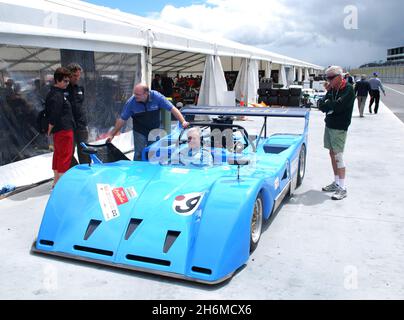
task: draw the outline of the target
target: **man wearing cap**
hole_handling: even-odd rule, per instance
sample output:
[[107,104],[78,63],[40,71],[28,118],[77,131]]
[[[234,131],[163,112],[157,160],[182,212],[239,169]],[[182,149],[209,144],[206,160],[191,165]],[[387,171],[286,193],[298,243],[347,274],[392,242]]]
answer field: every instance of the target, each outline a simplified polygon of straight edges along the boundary
[[327,186],[321,189],[325,192],[333,192],[332,200],[343,200],[347,195],[347,190],[345,186],[345,176],[346,170],[343,157],[348,128],[350,126],[355,98],[355,94],[352,85],[347,82],[343,77],[343,72],[341,67],[335,66],[331,66],[326,71],[326,78],[328,82],[328,90],[324,98],[319,101],[319,109],[326,114],[325,121],[326,124],[324,134],[324,147],[329,150],[330,157],[334,175],[334,182]]
[[369,113],[372,113],[372,106],[375,101],[375,105],[374,112],[376,115],[378,112],[380,97],[380,91],[381,89],[385,97],[386,95],[383,85],[378,77],[378,75],[375,71],[375,73],[373,73],[373,78],[369,80],[369,82],[371,89],[370,94],[371,98],[369,106]]

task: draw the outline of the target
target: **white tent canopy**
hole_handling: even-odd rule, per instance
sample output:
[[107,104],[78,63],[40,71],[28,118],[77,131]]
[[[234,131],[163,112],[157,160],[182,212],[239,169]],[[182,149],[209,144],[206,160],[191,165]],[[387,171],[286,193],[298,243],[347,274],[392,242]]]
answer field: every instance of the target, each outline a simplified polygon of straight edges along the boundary
[[298,80],[300,83],[303,79],[303,69],[302,68],[298,68]]
[[[280,66],[280,78],[286,83],[285,65],[313,70],[319,72],[323,67],[272,52],[220,38],[213,38],[202,33],[138,16],[76,0],[38,0],[34,1],[18,0],[0,0],[0,65],[2,69],[14,72],[36,70],[50,70],[61,62],[58,50],[65,49],[88,51],[94,52],[96,71],[111,72],[126,71],[125,66],[136,66],[133,70],[137,79],[150,82],[151,73],[202,73],[205,69],[206,56],[215,56],[207,59],[215,65],[206,66],[207,78],[211,73],[217,87],[214,93],[223,92],[223,71],[240,71],[240,89],[245,97],[245,102],[255,102],[258,85],[258,73],[259,67],[269,70],[275,64]],[[43,168],[49,168],[49,154],[23,160],[25,164],[10,163],[0,167],[0,186],[7,184],[23,185],[40,181],[40,177],[28,174],[33,170],[29,167],[38,160],[37,172],[43,172]],[[112,53],[118,53],[125,57],[125,64],[120,60],[119,55],[108,56]],[[212,84],[203,87],[212,90]],[[111,57],[118,58],[112,62]],[[16,52],[21,55],[15,57]],[[220,98],[216,98],[218,104]]]
[[247,93],[248,87],[248,59],[242,59],[242,61],[235,84],[234,88],[235,94],[236,99],[240,101],[242,103],[240,104],[245,104],[246,100]]
[[142,47],[146,47],[151,45],[155,48],[184,52],[246,58],[269,61],[275,63],[306,67],[321,70],[323,67],[260,49],[220,38],[213,39],[195,31],[126,13],[120,11],[94,5],[82,1],[48,0],[27,1],[19,0],[0,0],[0,38],[3,43],[32,45],[58,48],[85,49],[91,42],[91,49],[95,51],[106,51],[112,47],[114,51],[139,52]]
[[250,61],[249,59],[248,77],[248,81],[247,102],[250,103],[257,103],[258,95],[257,96],[257,91],[259,87],[258,66],[258,61],[253,59],[251,59]]
[[306,81],[310,80],[309,79],[309,72],[308,68],[305,68],[304,75],[305,82]]
[[224,99],[226,95],[223,93],[227,92],[227,86],[221,62],[219,57],[210,55],[206,57],[205,69],[203,76],[199,94],[198,105],[207,106],[223,106],[226,104]]
[[287,78],[286,69],[284,65],[281,65],[281,68],[279,74],[279,82],[281,85],[282,83],[284,87],[287,87],[288,83]]
[[287,69],[287,85],[289,85],[293,84],[293,83],[295,79],[295,72],[296,74],[294,66],[289,66]]
[[266,78],[270,78],[271,77],[271,73],[272,65],[270,61],[265,61],[265,76]]
[[236,81],[234,89],[236,98],[238,100],[243,104],[246,105],[249,103],[257,103],[257,92],[259,84],[258,73],[258,61],[256,60],[243,59]]

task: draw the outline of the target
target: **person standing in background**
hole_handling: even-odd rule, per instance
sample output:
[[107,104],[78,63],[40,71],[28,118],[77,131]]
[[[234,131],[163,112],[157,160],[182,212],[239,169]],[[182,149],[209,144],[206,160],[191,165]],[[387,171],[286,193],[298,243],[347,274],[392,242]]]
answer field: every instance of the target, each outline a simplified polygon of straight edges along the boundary
[[153,80],[152,81],[151,85],[151,89],[163,94],[163,90],[161,76],[159,74],[155,74],[155,76]]
[[349,84],[354,85],[354,80],[352,76],[351,77],[350,73],[347,72],[344,77],[344,78]]
[[373,78],[369,80],[369,82],[371,89],[371,93],[370,91],[371,98],[369,106],[369,113],[372,113],[372,106],[375,101],[375,105],[374,112],[376,114],[378,113],[380,98],[380,91],[381,89],[385,97],[386,95],[383,85],[378,77],[378,75],[375,71],[375,73],[373,73]]
[[362,75],[360,80],[355,84],[354,90],[357,98],[358,104],[359,113],[361,118],[365,116],[363,115],[366,102],[368,94],[371,90],[369,82],[366,79],[366,75]]
[[[80,143],[82,142],[87,143],[88,141],[88,126],[87,113],[83,104],[84,102],[84,88],[79,85],[81,74],[83,70],[79,64],[75,63],[72,63],[67,66],[67,68],[70,72],[70,82],[66,89],[65,94],[71,105],[72,109],[73,117],[75,122],[74,139],[73,154],[71,164],[71,168],[79,163],[81,164],[86,163],[90,163],[90,159],[89,156],[83,153],[83,148]],[[78,162],[74,156],[74,150],[77,144]]]
[[54,174],[53,188],[64,173],[69,170],[73,153],[74,129],[74,123],[71,105],[67,98],[65,96],[65,91],[70,81],[70,73],[68,69],[59,66],[54,73],[54,86],[51,87],[45,101],[45,109],[48,116],[49,124],[47,133],[49,137],[53,133],[54,149],[52,167]]
[[171,77],[166,76],[162,78],[161,83],[163,91],[162,94],[166,97],[172,97],[174,91],[173,86],[174,88],[174,82]]

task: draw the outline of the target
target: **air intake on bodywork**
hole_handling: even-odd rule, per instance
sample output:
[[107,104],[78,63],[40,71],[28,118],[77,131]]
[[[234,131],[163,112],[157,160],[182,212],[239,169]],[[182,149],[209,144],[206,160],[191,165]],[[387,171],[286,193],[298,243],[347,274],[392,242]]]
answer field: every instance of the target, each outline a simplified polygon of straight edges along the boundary
[[200,273],[209,275],[212,274],[212,270],[210,269],[194,266],[192,267],[192,271]]
[[84,240],[88,240],[88,239],[92,234],[98,227],[101,223],[101,221],[100,220],[96,220],[92,219],[89,223],[85,234],[84,236]]
[[41,245],[52,246],[54,245],[54,242],[49,240],[40,240],[39,242]]
[[176,231],[168,231],[166,237],[163,249],[164,254],[165,253],[167,253],[180,234],[182,232]]
[[102,255],[109,256],[113,256],[113,252],[108,250],[104,250],[95,248],[87,247],[76,245],[72,248],[75,250],[92,253]]
[[133,255],[129,254],[125,257],[129,260],[147,263],[165,266],[170,266],[171,264],[171,262],[166,260],[157,259],[148,257]]
[[133,233],[143,220],[141,219],[136,219],[132,218],[130,221],[126,231],[125,238],[125,240],[128,240]]

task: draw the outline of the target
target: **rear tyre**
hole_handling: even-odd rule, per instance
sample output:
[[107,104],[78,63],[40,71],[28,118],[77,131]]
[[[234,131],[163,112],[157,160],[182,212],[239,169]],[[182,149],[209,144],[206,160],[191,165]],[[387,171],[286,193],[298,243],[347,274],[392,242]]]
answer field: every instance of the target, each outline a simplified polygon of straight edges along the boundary
[[256,248],[260,239],[262,231],[263,219],[263,202],[261,194],[259,194],[256,199],[254,204],[251,221],[250,228],[250,253],[252,253]]
[[305,174],[306,162],[306,148],[304,144],[302,144],[299,155],[299,160],[297,176],[297,180],[296,187],[299,187],[302,183]]

